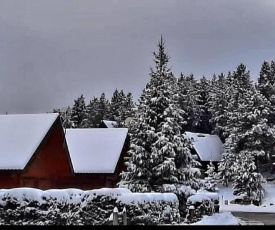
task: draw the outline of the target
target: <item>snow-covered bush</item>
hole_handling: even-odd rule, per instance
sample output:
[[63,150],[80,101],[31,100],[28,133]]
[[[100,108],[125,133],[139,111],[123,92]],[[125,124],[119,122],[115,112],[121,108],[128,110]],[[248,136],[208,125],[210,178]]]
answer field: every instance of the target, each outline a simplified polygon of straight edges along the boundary
[[[189,223],[192,222],[196,222],[200,220],[203,216],[204,215],[211,215],[213,214],[215,210],[214,208],[214,204],[210,197],[206,196],[208,195],[200,194],[196,194],[191,196],[187,199],[187,208],[189,211],[187,215],[186,214],[185,222]],[[191,210],[193,210],[193,215],[192,217]]]
[[163,184],[162,189],[163,192],[172,192],[176,194],[179,202],[179,210],[181,217],[185,217],[187,213],[187,208],[186,203],[189,196],[196,194],[196,191],[189,186],[176,184]]

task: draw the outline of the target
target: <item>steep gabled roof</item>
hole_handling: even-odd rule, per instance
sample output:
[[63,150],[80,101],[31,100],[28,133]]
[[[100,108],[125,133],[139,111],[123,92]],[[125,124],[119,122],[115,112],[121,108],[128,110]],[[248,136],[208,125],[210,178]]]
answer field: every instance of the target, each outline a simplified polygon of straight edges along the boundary
[[22,114],[0,115],[0,170],[23,170],[48,132],[60,114],[57,113],[49,113],[45,114]]
[[185,132],[186,137],[190,139],[193,139],[193,144],[194,148],[198,155],[201,161],[211,161],[209,160],[215,161],[219,161],[221,160],[221,156],[223,152],[223,145],[219,137],[216,135],[205,134],[199,133]]
[[118,124],[117,123],[116,121],[102,120],[102,121],[105,125],[107,128],[115,128],[113,127]]
[[66,139],[73,167],[75,173],[114,173],[117,164],[121,154],[127,136],[128,130],[127,128],[110,128],[106,129],[100,128],[87,128],[83,129],[66,129]]

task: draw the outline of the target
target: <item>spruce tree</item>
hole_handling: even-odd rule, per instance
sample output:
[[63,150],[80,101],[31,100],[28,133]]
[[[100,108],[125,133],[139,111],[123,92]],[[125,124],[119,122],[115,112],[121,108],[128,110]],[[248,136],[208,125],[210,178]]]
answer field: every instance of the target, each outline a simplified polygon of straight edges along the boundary
[[110,106],[110,111],[109,116],[110,120],[115,121],[119,115],[120,109],[121,111],[122,104],[125,99],[125,96],[123,91],[120,92],[116,89],[113,94],[111,99]]
[[99,126],[102,120],[109,119],[110,104],[108,99],[106,98],[105,93],[102,93],[100,97],[100,98],[93,97],[95,98],[91,101],[90,102],[88,106],[89,116],[89,126],[95,128]]
[[211,115],[211,113],[208,107],[208,102],[210,98],[210,81],[205,78],[205,76],[203,76],[197,84],[197,90],[198,99],[199,115],[198,129],[197,130],[198,132],[207,133],[211,133],[212,131],[212,127],[210,123]]
[[194,179],[194,172],[193,167],[195,167],[200,163],[196,162],[190,151],[191,144],[182,134],[181,126],[186,122],[183,119],[184,110],[179,109],[178,100],[178,90],[176,80],[171,71],[168,67],[169,57],[166,52],[162,36],[158,44],[158,52],[154,53],[155,69],[151,68],[150,75],[150,80],[143,91],[139,101],[138,110],[138,114],[135,119],[131,128],[131,143],[129,152],[129,157],[126,163],[127,169],[121,175],[122,177],[119,185],[128,187],[130,190],[138,192],[153,191],[162,191],[162,185],[167,184],[184,183],[193,185]]
[[71,115],[71,120],[73,124],[73,128],[87,128],[88,126],[88,116],[85,101],[85,99],[83,95],[81,95],[78,99],[74,101],[74,104],[72,108]]
[[[269,102],[261,95],[253,85],[250,79],[249,72],[242,67],[237,69],[242,71],[233,72],[233,86],[231,99],[226,107],[227,126],[224,128],[228,136],[226,139],[225,146],[228,152],[222,156],[222,160],[219,166],[220,177],[221,176],[227,175],[226,180],[232,179],[236,195],[237,194],[248,194],[246,198],[251,200],[255,199],[258,200],[263,191],[262,187],[257,181],[261,176],[258,171],[259,158],[269,153],[267,142],[274,142],[274,137],[267,118],[270,115],[271,109]],[[249,184],[255,187],[250,187],[242,186],[241,184],[248,184],[246,180],[249,180]],[[256,193],[259,197],[255,197]],[[241,173],[245,175],[240,175]]]
[[181,72],[181,75],[178,80],[179,98],[179,107],[185,112],[183,115],[185,122],[182,127],[184,131],[189,131],[194,132],[198,130],[200,119],[199,97],[199,95],[197,91],[197,79],[196,81],[193,74],[192,74],[188,76],[184,76]]
[[217,189],[217,183],[216,176],[215,167],[212,161],[212,159],[207,166],[207,168],[206,172],[205,172],[207,176],[205,177],[205,181],[204,185],[206,190],[212,192],[213,192],[217,191],[218,187]]
[[272,61],[269,65],[269,62],[265,61],[264,61],[261,68],[260,73],[258,80],[258,84],[257,86],[260,92],[266,97],[268,101],[270,101],[273,106],[275,105],[275,63]]
[[212,128],[213,128],[213,132],[218,135],[221,139],[223,141],[224,141],[224,137],[223,132],[227,122],[227,118],[225,114],[225,109],[228,103],[230,96],[231,91],[229,79],[230,79],[230,72],[226,77],[222,72],[217,78],[213,76],[211,80],[209,92],[209,96],[207,102],[207,106],[208,110],[211,114],[209,122]]
[[88,123],[90,128],[94,128],[98,127],[98,126],[100,122],[101,121],[99,116],[98,113],[99,101],[97,97],[95,97],[91,100],[90,101],[88,105],[87,104],[88,119]]

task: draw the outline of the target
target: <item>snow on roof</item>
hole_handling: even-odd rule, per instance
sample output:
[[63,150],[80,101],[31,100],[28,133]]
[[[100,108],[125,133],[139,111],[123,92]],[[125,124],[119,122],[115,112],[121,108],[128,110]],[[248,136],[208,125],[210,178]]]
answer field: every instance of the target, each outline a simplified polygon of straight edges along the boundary
[[50,128],[57,118],[59,113],[48,113],[46,114],[22,114],[0,115],[0,170],[11,169],[22,170],[26,165],[47,133]]
[[114,128],[115,125],[117,125],[117,122],[115,121],[102,120],[102,121],[107,127],[108,128]]
[[219,161],[221,160],[221,156],[223,152],[223,145],[219,137],[216,135],[205,134],[199,133],[185,132],[186,137],[194,140],[193,145],[201,161],[211,161],[209,160],[215,161]]
[[99,128],[92,128],[90,129],[87,128],[83,129],[66,129],[66,138],[71,159],[73,167],[75,173],[114,173],[115,169],[125,142],[126,137],[128,132],[128,128],[111,128],[107,129]]

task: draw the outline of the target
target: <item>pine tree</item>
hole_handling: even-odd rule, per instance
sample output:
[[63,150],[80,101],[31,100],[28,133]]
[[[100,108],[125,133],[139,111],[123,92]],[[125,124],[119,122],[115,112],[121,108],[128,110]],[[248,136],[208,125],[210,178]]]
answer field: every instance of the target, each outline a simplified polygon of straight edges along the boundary
[[114,93],[113,94],[110,105],[110,112],[109,116],[110,120],[116,121],[117,124],[116,127],[125,127],[125,120],[127,117],[131,117],[134,116],[134,106],[133,97],[131,93],[129,92],[126,96],[123,91],[122,89],[120,92],[116,89]]
[[232,147],[231,146],[233,145],[232,140],[233,136],[231,136],[226,139],[226,143],[224,145],[224,151],[221,158],[220,162],[218,164],[218,170],[217,177],[218,181],[227,187],[228,187],[230,181],[231,182],[232,182],[234,174],[235,174],[235,170],[233,166],[233,165],[235,161],[235,154],[231,152]]
[[227,122],[227,118],[225,114],[225,109],[228,103],[230,96],[231,89],[230,86],[231,85],[230,78],[230,73],[228,73],[227,78],[225,76],[222,72],[217,78],[213,76],[211,80],[209,92],[209,96],[207,102],[207,107],[211,115],[209,122],[211,126],[212,128],[213,126],[213,132],[218,135],[221,139],[223,141],[224,141],[224,137],[223,133]]
[[73,128],[84,128],[88,127],[88,116],[85,101],[85,99],[83,95],[81,95],[78,99],[73,102],[75,102],[72,108],[71,115],[71,120],[73,124]]
[[213,192],[217,191],[218,187],[217,189],[217,185],[216,176],[215,167],[212,161],[212,159],[207,166],[207,169],[205,173],[206,173],[207,177],[205,177],[205,183],[204,185],[206,190],[209,191]]
[[210,81],[208,80],[203,76],[197,84],[197,90],[198,99],[199,115],[198,129],[197,130],[198,132],[207,133],[211,133],[212,129],[212,127],[210,123],[211,115],[211,113],[208,108],[208,103],[210,96]]
[[197,131],[200,120],[200,119],[199,96],[197,90],[197,82],[195,79],[193,74],[192,74],[188,76],[184,76],[182,73],[178,80],[179,98],[179,108],[186,112],[183,115],[185,122],[182,127],[184,131],[193,131],[191,132]]
[[110,108],[110,115],[109,113],[110,120],[115,121],[119,115],[120,110],[122,106],[123,101],[125,100],[125,96],[123,91],[120,92],[116,89],[113,94],[112,99],[111,97]]
[[[271,111],[269,102],[263,97],[251,83],[249,73],[241,66],[241,71],[234,72],[233,76],[234,88],[232,88],[232,95],[231,100],[226,107],[227,126],[224,128],[228,136],[226,139],[225,145],[227,149],[227,153],[223,157],[219,167],[220,176],[228,175],[224,180],[232,179],[236,194],[247,194],[247,199],[256,199],[254,195],[257,194],[262,194],[255,191],[263,191],[257,180],[261,177],[258,174],[258,159],[268,153],[270,145],[267,145],[267,141],[274,143],[274,137],[272,133],[272,130],[268,124],[268,117]],[[250,188],[240,185],[243,184],[247,184],[246,178],[249,178],[249,183],[259,187]],[[244,176],[239,174],[246,172]]]
[[233,187],[233,191],[234,189],[233,195],[242,196],[245,201],[261,202],[262,199],[265,193],[265,191],[262,185],[262,183],[264,180],[261,174],[257,172],[256,171],[255,159],[253,155],[251,155],[249,151],[245,150],[246,151],[241,151],[237,156],[235,160],[234,165],[238,170],[238,174],[237,172],[234,177]]
[[100,97],[101,98],[98,98],[94,97],[94,98],[89,104],[87,107],[89,120],[89,127],[91,127],[95,128],[99,126],[102,120],[109,119],[110,109],[110,105],[109,100],[105,97],[105,93],[102,93]]
[[94,128],[98,127],[99,124],[101,120],[100,119],[98,116],[98,112],[99,102],[98,98],[95,97],[91,100],[90,101],[88,105],[87,104],[88,119],[88,123],[90,128]]
[[183,112],[178,106],[178,91],[175,77],[167,66],[169,61],[169,57],[165,52],[165,47],[162,37],[158,44],[158,53],[154,53],[154,60],[156,65],[155,69],[151,68],[150,77],[150,81],[146,86],[139,101],[138,114],[131,128],[131,144],[129,152],[129,158],[126,164],[127,170],[121,174],[121,179],[120,186],[127,186],[130,190],[139,192],[150,191],[161,191],[163,184],[186,183],[192,184],[194,177],[194,172],[193,167],[196,167],[198,164],[190,152],[191,144],[181,133],[181,127],[185,122],[182,117]]
[[260,92],[266,97],[268,101],[270,101],[273,106],[275,105],[275,64],[272,60],[271,64],[268,63],[270,62],[264,61],[261,68],[260,73],[258,80],[258,84],[257,86]]

